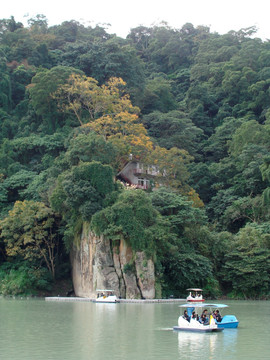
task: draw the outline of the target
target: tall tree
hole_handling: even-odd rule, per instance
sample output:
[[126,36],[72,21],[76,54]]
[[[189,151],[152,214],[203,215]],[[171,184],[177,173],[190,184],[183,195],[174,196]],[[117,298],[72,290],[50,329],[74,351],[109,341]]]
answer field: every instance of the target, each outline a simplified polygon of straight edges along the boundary
[[60,115],[57,111],[57,104],[54,98],[53,99],[53,94],[57,91],[58,87],[66,83],[70,75],[74,73],[80,73],[80,71],[76,69],[62,66],[58,66],[51,69],[50,70],[42,69],[33,77],[32,82],[28,87],[30,95],[30,103],[36,111],[37,115],[41,116],[44,121],[44,132],[46,127],[48,132],[54,132],[61,123],[60,121],[61,119]]
[[57,233],[57,219],[51,209],[46,206],[42,203],[31,201],[26,201],[22,202],[18,201],[5,219],[0,222],[1,238],[5,241],[7,255],[12,257],[21,256],[24,260],[34,261],[38,260],[45,263],[53,278],[55,277],[55,270],[59,247],[59,237]]

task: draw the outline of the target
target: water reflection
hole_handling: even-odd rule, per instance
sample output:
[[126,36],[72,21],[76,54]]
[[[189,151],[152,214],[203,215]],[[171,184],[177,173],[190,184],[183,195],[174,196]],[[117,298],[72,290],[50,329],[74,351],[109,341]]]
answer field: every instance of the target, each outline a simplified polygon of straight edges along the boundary
[[228,359],[236,350],[238,331],[237,329],[226,329],[221,333],[201,333],[180,331],[178,334],[178,346],[179,356],[182,360],[183,358],[192,356],[193,358],[210,359],[216,359],[220,358],[220,354],[222,351],[223,356],[227,356]]
[[217,349],[217,340],[220,333],[202,333],[190,332],[180,331],[178,334],[178,348],[180,356],[186,355],[194,357],[200,357],[203,353],[203,358],[207,358],[212,359]]
[[235,328],[230,329],[225,329],[223,332],[223,341],[224,347],[229,347],[233,349],[236,345],[237,343],[237,339],[239,330],[237,328]]
[[78,350],[78,359],[88,359],[91,353],[91,359],[101,359],[105,357],[114,358],[119,360],[134,359],[138,359],[138,349],[144,349],[143,352],[147,359],[151,359],[151,353],[155,347],[154,325],[155,317],[155,307],[146,304],[142,305],[109,304],[105,303],[89,304],[74,304],[72,325],[73,323],[73,343],[77,344],[81,344]]
[[234,358],[237,348],[237,340],[239,332],[239,329],[225,329],[223,332],[223,340],[222,344],[223,346],[222,351],[223,355],[227,358]]

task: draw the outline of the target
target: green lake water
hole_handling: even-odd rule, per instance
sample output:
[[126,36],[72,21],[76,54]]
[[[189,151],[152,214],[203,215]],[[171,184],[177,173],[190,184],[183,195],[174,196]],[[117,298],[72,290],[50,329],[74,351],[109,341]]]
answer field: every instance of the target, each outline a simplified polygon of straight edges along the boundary
[[238,329],[226,329],[220,333],[202,333],[174,332],[171,328],[176,325],[179,314],[179,303],[129,304],[99,304],[88,302],[53,302],[40,299],[0,299],[0,359],[11,360],[78,360],[98,359],[123,360],[133,360],[201,359],[270,359],[270,301],[231,301],[225,302],[230,306],[226,313],[236,315],[240,323]]

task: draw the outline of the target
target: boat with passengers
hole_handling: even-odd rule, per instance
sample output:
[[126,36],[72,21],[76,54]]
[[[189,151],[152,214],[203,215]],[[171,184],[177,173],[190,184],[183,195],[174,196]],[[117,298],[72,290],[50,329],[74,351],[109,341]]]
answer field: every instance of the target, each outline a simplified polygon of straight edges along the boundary
[[208,304],[208,306],[213,315],[218,326],[218,327],[229,328],[237,328],[239,323],[239,322],[235,315],[228,315],[226,314],[222,316],[222,313],[225,308],[228,308],[228,305],[224,304]]
[[[178,319],[178,325],[173,327],[173,330],[181,331],[202,332],[219,332],[225,329],[223,327],[219,327],[212,314],[208,314],[206,309],[205,304],[199,303],[188,303],[186,304],[180,305],[180,308],[185,309],[183,314],[180,315]],[[205,313],[205,315],[199,316],[201,312]]]
[[94,301],[94,302],[99,303],[117,303],[118,301],[118,299],[116,295],[115,295],[113,290],[107,289],[98,289],[96,290],[97,294],[97,298]]
[[205,300],[203,298],[202,294],[203,290],[199,288],[188,288],[187,291],[189,291],[189,294],[187,298],[185,299],[189,302],[204,302]]
[[[219,331],[214,328],[220,329],[229,328],[237,328],[239,323],[239,322],[235,315],[226,315],[222,316],[222,313],[225,308],[228,308],[228,305],[224,304],[210,303],[188,303],[179,306],[181,308],[186,310],[185,316],[181,315],[178,320],[178,326],[179,328],[175,327],[175,330],[179,330],[202,331]],[[202,321],[200,314],[204,313],[202,312],[207,312],[208,321],[206,326]]]

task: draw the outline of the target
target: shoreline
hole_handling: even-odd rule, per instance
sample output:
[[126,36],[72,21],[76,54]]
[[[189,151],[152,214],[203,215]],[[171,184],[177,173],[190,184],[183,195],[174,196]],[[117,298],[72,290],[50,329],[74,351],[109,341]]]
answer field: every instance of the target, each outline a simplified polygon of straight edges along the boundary
[[[119,299],[118,298],[117,303],[171,303],[182,302],[186,302],[186,299],[182,299],[178,298],[179,299]],[[75,301],[82,302],[95,302],[96,298],[91,298],[71,297],[60,297],[56,296],[58,297],[45,297],[45,301],[51,301],[70,302]]]

